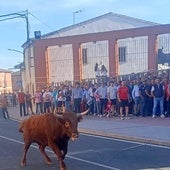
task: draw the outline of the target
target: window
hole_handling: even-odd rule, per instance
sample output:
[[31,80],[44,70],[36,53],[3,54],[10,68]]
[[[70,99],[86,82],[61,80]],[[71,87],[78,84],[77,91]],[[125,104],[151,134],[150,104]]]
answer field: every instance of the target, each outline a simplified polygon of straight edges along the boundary
[[82,60],[83,64],[87,64],[87,48],[83,48],[82,51]]
[[126,62],[126,47],[119,47],[119,62]]

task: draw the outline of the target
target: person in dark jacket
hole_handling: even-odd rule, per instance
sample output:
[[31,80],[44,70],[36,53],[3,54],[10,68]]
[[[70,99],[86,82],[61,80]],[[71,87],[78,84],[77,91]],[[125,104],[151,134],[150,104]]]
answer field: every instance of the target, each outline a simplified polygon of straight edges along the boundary
[[164,114],[164,108],[163,104],[164,102],[165,88],[163,84],[161,82],[160,84],[160,79],[158,78],[155,79],[155,84],[152,86],[151,93],[153,97],[153,105],[154,103],[152,117],[154,118],[156,115],[156,113],[158,105],[160,106],[160,117],[163,117],[161,118],[165,117]]

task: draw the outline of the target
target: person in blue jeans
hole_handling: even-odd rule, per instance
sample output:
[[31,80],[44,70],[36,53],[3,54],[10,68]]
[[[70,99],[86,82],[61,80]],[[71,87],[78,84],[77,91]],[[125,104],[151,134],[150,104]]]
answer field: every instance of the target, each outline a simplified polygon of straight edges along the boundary
[[7,118],[9,119],[9,116],[7,107],[8,105],[7,96],[3,95],[1,96],[0,97],[0,109],[3,115],[4,119],[8,119]]
[[153,112],[152,117],[154,118],[156,115],[156,113],[158,105],[160,106],[160,110],[159,108],[160,113],[160,117],[165,117],[164,114],[164,108],[163,104],[164,102],[165,88],[163,84],[161,82],[160,84],[160,79],[158,78],[155,79],[155,84],[153,85],[151,89],[151,93],[153,97]]

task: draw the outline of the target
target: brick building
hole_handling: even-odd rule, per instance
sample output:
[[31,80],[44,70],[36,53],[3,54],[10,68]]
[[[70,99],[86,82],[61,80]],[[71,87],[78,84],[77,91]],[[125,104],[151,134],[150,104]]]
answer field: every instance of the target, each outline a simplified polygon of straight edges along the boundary
[[3,69],[0,69],[0,94],[7,93],[11,93],[12,91],[12,84],[11,75],[11,71]]
[[107,76],[111,77],[120,75],[148,71],[154,71],[158,69],[158,50],[163,48],[163,53],[166,54],[170,53],[170,24],[162,25],[122,15],[111,13],[106,14],[81,23],[70,26],[42,36],[37,38],[36,37],[23,44],[25,68],[22,73],[23,83],[23,87],[33,93],[38,86],[65,81],[65,80],[74,81],[91,78],[95,78],[94,67],[96,63],[103,65],[107,68]]

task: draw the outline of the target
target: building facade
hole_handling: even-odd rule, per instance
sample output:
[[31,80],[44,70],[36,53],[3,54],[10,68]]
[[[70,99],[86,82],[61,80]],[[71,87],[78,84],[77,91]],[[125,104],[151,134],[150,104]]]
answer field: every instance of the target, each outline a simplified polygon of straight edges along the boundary
[[[50,33],[39,39],[32,39],[23,45],[24,51],[25,70],[23,73],[23,86],[33,94],[37,87],[54,83],[62,82],[66,80],[73,81],[80,81],[84,79],[95,78],[95,73],[94,68],[97,62],[100,68],[103,64],[107,70],[107,76],[112,77],[127,74],[149,71],[154,71],[158,69],[158,52],[161,48],[164,54],[168,54],[170,51],[169,43],[170,35],[170,25],[161,25],[136,19],[109,14],[86,22],[81,24],[76,24],[71,27],[62,29],[56,32]],[[112,18],[114,21],[109,22]]]
[[0,69],[0,94],[8,93],[12,93],[12,84],[11,75],[11,71],[3,69]]
[[12,73],[11,72],[12,86],[13,92],[18,92],[21,88],[22,90],[22,82],[21,71],[17,71]]

